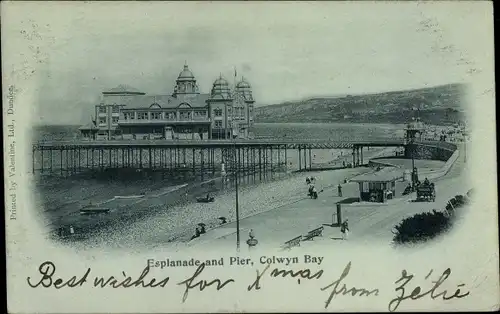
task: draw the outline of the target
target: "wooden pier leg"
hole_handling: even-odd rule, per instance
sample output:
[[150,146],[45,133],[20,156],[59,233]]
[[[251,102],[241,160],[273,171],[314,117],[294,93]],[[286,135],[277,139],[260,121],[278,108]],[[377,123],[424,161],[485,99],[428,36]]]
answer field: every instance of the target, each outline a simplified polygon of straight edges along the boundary
[[160,169],[164,170],[163,169],[163,155],[164,155],[163,153],[164,149],[162,148],[160,148],[159,153],[159,165]]
[[211,163],[211,148],[207,148],[206,150],[207,158],[207,165],[206,170],[207,168],[207,173],[211,173],[210,172],[212,168]]
[[[278,171],[279,171],[281,164],[281,155],[280,146],[278,146],[277,149],[278,150],[277,154],[278,156],[277,155],[278,159]],[[279,172],[278,173],[279,175]]]
[[44,162],[43,153],[44,149],[43,148],[40,150],[41,154],[41,173],[43,173],[44,169]]
[[285,167],[285,172],[289,172],[287,171],[288,167],[287,152],[287,146],[285,146],[284,151]]
[[172,148],[168,148],[167,151],[168,149],[168,168],[169,172],[170,172],[172,165]]
[[32,148],[32,172],[34,176],[35,173],[35,158],[36,150],[34,146]]
[[203,180],[204,174],[204,149],[203,146],[200,150],[200,171],[201,177]]
[[253,152],[253,172],[254,182],[256,177],[257,165],[256,167],[257,163],[256,156],[257,152],[255,147],[252,148]]
[[69,149],[64,150],[66,151],[65,169],[65,176],[68,176],[69,172]]
[[177,166],[177,148],[174,148],[173,151],[173,163],[172,167],[174,170]]
[[140,168],[144,167],[143,166],[142,153],[142,148],[140,148],[138,149],[139,153],[139,164],[140,162],[139,167]]
[[237,169],[236,167],[237,176],[238,184],[240,181],[240,177],[241,179],[240,172],[241,167],[240,160],[241,162],[240,151],[240,147],[238,147],[237,150],[237,157],[236,155],[237,159]]
[[356,152],[355,148],[353,148],[352,155],[352,165],[354,168],[355,164],[355,150]]
[[271,178],[272,178],[274,174],[273,163],[273,149],[271,145],[270,150],[270,170]]
[[148,158],[149,168],[151,171],[152,167],[152,149],[150,146],[148,149]]
[[50,152],[50,173],[54,172],[53,171],[53,159],[52,161],[53,157],[53,151],[51,147]]
[[246,147],[245,157],[246,159],[245,174],[249,177],[246,179],[249,179],[250,171],[251,170],[250,167],[250,162],[249,164],[250,158],[249,158],[250,156],[249,147]]
[[264,153],[264,179],[267,179],[268,175],[268,157],[269,157],[268,152],[268,148],[270,147],[265,146]]
[[298,158],[299,168],[299,172],[301,169],[301,149],[299,146],[298,151]]
[[312,151],[310,147],[309,150],[309,170],[312,170]]
[[259,146],[258,149],[258,156],[259,172],[259,180],[262,180],[262,155],[261,146]]
[[192,150],[192,165],[193,177],[196,177],[196,168],[195,170],[196,160],[195,158],[196,154],[196,150],[194,147]]
[[243,181],[244,179],[245,164],[244,161],[245,160],[244,153],[245,155],[244,147],[240,147],[242,148],[239,148],[239,153],[240,155],[238,156],[240,159],[238,171],[239,171],[239,178],[243,179],[239,181]]
[[307,149],[305,145],[303,149],[304,153],[304,170],[307,170],[308,169],[307,162]]
[[63,149],[60,149],[60,173],[62,177],[63,174]]
[[357,166],[360,166],[360,147],[358,147],[357,150]]

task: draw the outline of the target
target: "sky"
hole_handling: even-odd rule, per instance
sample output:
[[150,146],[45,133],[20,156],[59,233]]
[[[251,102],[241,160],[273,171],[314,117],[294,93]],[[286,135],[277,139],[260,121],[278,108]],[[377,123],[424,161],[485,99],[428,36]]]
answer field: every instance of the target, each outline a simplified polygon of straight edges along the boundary
[[21,4],[4,11],[7,27],[3,34],[12,35],[10,51],[13,57],[12,73],[23,73],[36,83],[34,105],[41,124],[80,124],[88,121],[101,92],[121,84],[128,84],[149,94],[171,94],[176,78],[186,61],[194,74],[202,92],[208,93],[214,80],[221,74],[232,83],[235,67],[239,77],[244,76],[252,86],[257,106],[312,97],[365,93],[416,88],[464,81],[464,77],[474,68],[474,57],[488,57],[473,42],[490,39],[474,22],[487,17],[485,11],[456,3],[440,4],[423,4],[418,2],[385,4],[329,2],[277,3],[252,2],[244,3],[159,3],[54,3],[31,4],[30,10]]

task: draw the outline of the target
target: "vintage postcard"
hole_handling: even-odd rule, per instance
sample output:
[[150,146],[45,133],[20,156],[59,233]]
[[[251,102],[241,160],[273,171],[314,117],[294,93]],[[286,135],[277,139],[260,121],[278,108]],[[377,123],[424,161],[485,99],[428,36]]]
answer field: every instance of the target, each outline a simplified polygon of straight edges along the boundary
[[4,174],[8,309],[12,313],[344,312],[497,311],[500,305],[493,20],[492,2],[118,2],[3,2],[1,8]]

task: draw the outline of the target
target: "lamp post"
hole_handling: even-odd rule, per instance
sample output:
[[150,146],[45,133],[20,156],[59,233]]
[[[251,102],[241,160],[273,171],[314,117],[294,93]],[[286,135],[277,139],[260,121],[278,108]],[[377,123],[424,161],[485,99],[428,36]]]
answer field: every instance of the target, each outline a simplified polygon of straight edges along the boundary
[[234,138],[234,160],[235,168],[234,172],[235,180],[235,189],[236,197],[235,195],[236,216],[236,243],[237,251],[241,250],[240,249],[240,236],[239,215],[239,197],[238,184],[239,178],[238,174],[239,168],[239,153],[237,158],[236,142]]
[[[238,253],[240,250],[240,235],[239,212],[239,197],[238,184],[239,178],[238,174],[239,168],[239,154],[237,154],[236,139],[234,135],[236,126],[234,118],[234,112],[235,108],[233,107],[231,111],[232,119],[231,123],[232,125],[232,132],[231,136],[233,140],[234,162],[235,168],[234,172],[235,184],[235,189],[236,197],[235,195],[236,217],[236,246]],[[234,82],[233,88],[234,88],[233,95],[233,106],[234,102],[236,94],[236,69],[235,71]]]

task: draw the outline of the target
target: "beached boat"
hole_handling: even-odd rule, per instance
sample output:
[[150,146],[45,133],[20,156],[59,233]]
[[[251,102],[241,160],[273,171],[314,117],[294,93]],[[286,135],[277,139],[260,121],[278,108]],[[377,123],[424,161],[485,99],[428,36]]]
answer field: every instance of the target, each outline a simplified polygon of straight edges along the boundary
[[207,203],[214,202],[214,197],[207,198],[205,197],[203,198],[197,198],[197,202],[200,203]]
[[108,213],[110,210],[110,208],[94,207],[85,207],[80,209],[80,214],[83,215],[95,214],[104,213]]
[[115,196],[115,199],[133,199],[142,198],[146,195],[131,195],[127,196]]

